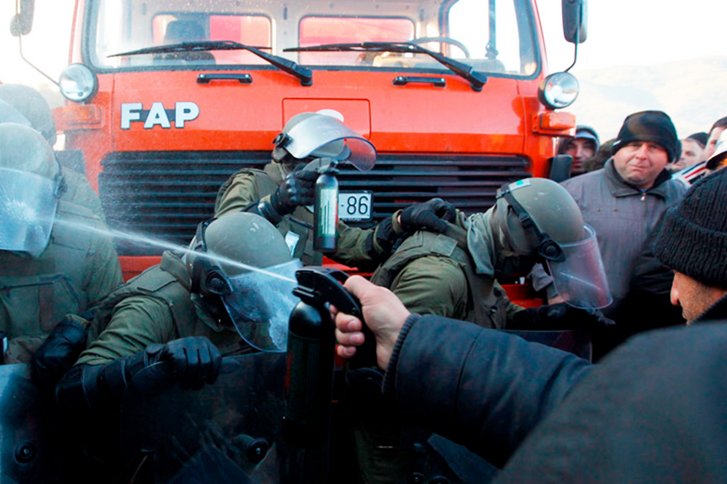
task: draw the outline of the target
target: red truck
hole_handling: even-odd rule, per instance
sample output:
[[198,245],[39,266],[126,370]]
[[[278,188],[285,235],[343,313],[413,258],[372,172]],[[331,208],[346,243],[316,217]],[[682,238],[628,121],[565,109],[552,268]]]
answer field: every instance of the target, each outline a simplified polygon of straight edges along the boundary
[[[557,109],[567,107],[577,97],[577,80],[563,71],[548,76],[544,43],[535,0],[335,0],[289,1],[217,0],[194,2],[183,0],[75,0],[68,66],[57,84],[68,102],[54,112],[58,129],[65,139],[65,150],[81,155],[90,184],[98,190],[110,228],[185,245],[198,222],[210,216],[217,190],[229,174],[245,166],[260,167],[269,160],[273,139],[288,119],[303,111],[334,109],[342,114],[346,124],[369,139],[380,153],[373,171],[344,170],[341,175],[340,215],[351,224],[371,224],[407,204],[437,196],[449,200],[465,212],[484,211],[492,205],[496,189],[507,182],[528,176],[549,176],[555,137],[573,133],[575,116]],[[157,261],[162,248],[120,239],[117,246],[127,279]],[[577,44],[584,39],[585,1],[562,0],[565,39]],[[12,31],[23,40],[38,34],[31,29],[33,14],[43,16],[45,0],[18,0]]]

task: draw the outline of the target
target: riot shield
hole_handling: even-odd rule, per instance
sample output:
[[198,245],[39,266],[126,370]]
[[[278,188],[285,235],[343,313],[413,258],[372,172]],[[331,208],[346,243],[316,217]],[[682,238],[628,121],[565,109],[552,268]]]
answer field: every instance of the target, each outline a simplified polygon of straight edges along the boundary
[[256,353],[242,356],[224,357],[218,381],[199,390],[186,390],[176,385],[163,388],[153,394],[128,391],[123,402],[121,412],[121,460],[126,476],[138,482],[280,482],[285,474],[287,458],[281,456],[280,433],[284,403],[285,353]]
[[44,399],[36,386],[31,382],[29,366],[22,364],[0,365],[0,433],[2,444],[0,464],[0,483],[23,482],[62,482],[62,466],[63,456],[60,450],[60,434],[56,427],[58,423],[52,403]]

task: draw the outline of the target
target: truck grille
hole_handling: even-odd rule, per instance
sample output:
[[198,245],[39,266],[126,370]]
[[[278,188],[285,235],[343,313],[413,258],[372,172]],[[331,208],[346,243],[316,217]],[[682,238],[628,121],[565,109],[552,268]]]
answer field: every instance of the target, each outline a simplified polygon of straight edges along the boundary
[[[231,174],[243,167],[261,168],[269,160],[270,152],[144,152],[144,153],[112,153],[103,162],[103,170],[99,177],[100,196],[109,227],[114,230],[167,243],[187,245],[199,222],[212,216],[217,190]],[[361,173],[350,166],[341,167],[339,182],[341,191],[370,191],[374,193],[374,220],[378,221],[410,203],[441,197],[451,202],[466,213],[485,211],[494,203],[496,190],[505,183],[528,176],[528,162],[523,157],[380,155],[373,170]],[[119,255],[158,255],[165,249],[140,240],[116,240]]]

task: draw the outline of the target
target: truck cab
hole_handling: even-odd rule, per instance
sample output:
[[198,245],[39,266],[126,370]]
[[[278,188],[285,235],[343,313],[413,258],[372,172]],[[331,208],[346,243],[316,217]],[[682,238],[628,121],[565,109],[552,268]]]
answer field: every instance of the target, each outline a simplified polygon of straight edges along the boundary
[[[379,152],[375,167],[366,173],[344,166],[340,175],[339,214],[348,223],[367,226],[411,203],[441,196],[467,213],[486,210],[493,204],[496,190],[505,183],[528,176],[548,176],[556,137],[572,133],[576,121],[570,113],[558,110],[576,99],[577,81],[564,73],[548,76],[544,44],[535,0],[349,0],[289,2],[281,0],[218,0],[191,2],[184,0],[76,0],[68,65],[57,84],[68,101],[54,113],[58,129],[65,137],[65,149],[81,154],[87,177],[100,196],[111,230],[132,235],[116,244],[127,278],[156,262],[164,246],[149,241],[186,245],[197,223],[211,216],[217,191],[230,174],[243,167],[261,167],[270,160],[273,140],[288,119],[302,111],[337,110],[348,126],[370,140]],[[23,6],[38,15],[44,0],[21,0],[16,27],[19,35],[23,35]],[[564,21],[576,15],[583,17],[583,2],[563,0]]]

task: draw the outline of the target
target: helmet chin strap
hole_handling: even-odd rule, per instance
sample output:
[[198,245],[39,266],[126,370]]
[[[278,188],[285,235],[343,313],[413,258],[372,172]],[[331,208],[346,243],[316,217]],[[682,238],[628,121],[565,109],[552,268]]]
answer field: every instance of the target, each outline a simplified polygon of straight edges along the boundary
[[497,199],[503,198],[510,205],[517,216],[520,223],[525,230],[530,231],[536,235],[538,242],[536,249],[539,256],[546,260],[561,262],[566,259],[562,249],[558,243],[551,238],[548,234],[541,231],[531,217],[525,208],[516,200],[508,186],[505,186],[498,191]]
[[192,270],[191,277],[192,281],[191,290],[204,298],[213,299],[218,299],[222,296],[231,293],[231,288],[222,269],[205,255],[207,252],[207,246],[205,238],[205,232],[207,228],[215,219],[213,218],[200,223],[197,227],[194,239],[195,243],[191,249],[199,254],[194,255],[192,263]]

